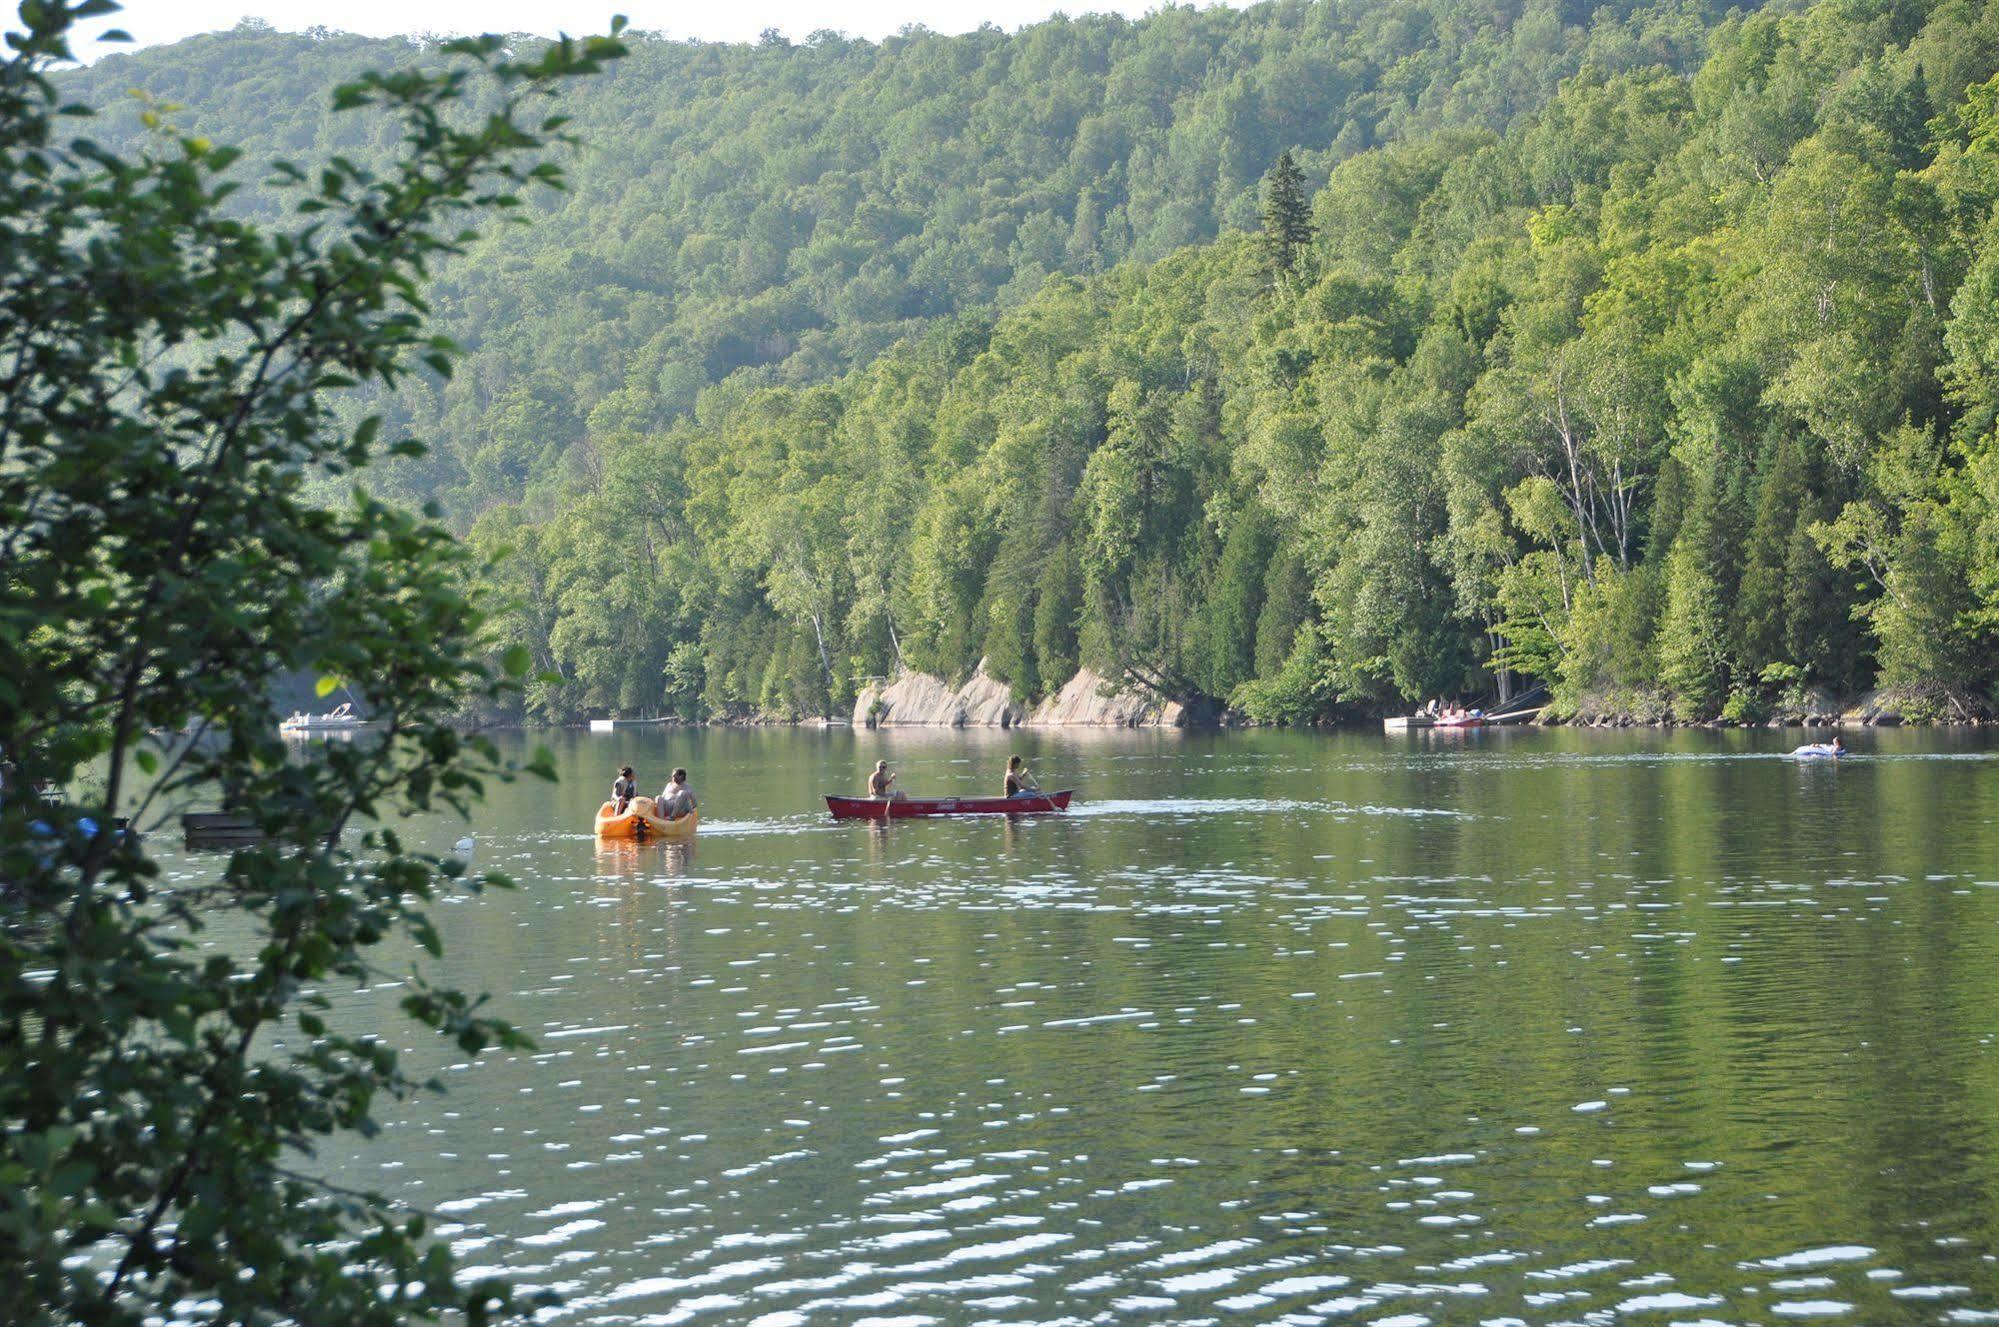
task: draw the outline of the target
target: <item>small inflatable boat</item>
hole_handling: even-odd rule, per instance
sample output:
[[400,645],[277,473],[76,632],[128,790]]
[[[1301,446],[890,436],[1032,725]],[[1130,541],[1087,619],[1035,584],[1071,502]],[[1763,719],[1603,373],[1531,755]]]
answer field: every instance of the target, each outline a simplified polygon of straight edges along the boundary
[[1825,743],[1812,743],[1799,746],[1790,753],[1792,757],[1801,759],[1822,758],[1839,758],[1847,754],[1847,750],[1843,747]]
[[692,811],[677,820],[668,820],[654,814],[654,799],[643,796],[632,798],[623,814],[617,813],[614,802],[608,800],[602,804],[595,818],[595,831],[598,837],[635,840],[662,839],[682,840],[694,838],[698,829],[699,811]]
[[286,735],[331,731],[348,731],[368,726],[354,711],[349,701],[324,714],[312,715],[299,710],[279,723],[279,732]]

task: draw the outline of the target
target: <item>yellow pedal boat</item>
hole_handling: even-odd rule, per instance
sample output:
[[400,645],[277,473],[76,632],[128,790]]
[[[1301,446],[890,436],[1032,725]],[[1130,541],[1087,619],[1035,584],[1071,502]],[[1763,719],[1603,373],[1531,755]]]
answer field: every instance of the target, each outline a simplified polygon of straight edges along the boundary
[[667,820],[654,814],[654,798],[640,796],[632,799],[622,816],[615,811],[615,802],[607,801],[602,804],[595,818],[595,832],[599,838],[685,840],[695,838],[700,812],[694,811],[676,820]]

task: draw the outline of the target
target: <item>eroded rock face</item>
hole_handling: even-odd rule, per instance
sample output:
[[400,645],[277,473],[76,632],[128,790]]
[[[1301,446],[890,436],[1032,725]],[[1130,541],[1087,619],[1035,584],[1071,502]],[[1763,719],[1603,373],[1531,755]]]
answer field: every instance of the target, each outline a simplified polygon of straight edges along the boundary
[[963,685],[955,689],[936,676],[906,670],[884,686],[864,687],[855,699],[854,722],[856,726],[984,726],[1011,727],[1022,721],[1026,709],[1013,700],[1008,687],[985,672],[983,663]]
[[1956,688],[1938,685],[1883,688],[1860,696],[1839,719],[1840,723],[1876,726],[1895,726],[1903,724],[1954,724],[1987,722],[1993,717],[1993,707],[1987,698],[1966,688]]
[[1186,720],[1182,705],[1134,690],[1111,690],[1101,676],[1086,668],[1079,671],[1059,692],[1042,702],[1027,720],[1034,726],[1084,726],[1107,727],[1183,726]]
[[1009,687],[986,672],[983,661],[966,682],[955,689],[934,675],[905,671],[885,685],[865,687],[856,698],[853,720],[856,727],[901,726],[1074,726],[1107,727],[1184,726],[1190,719],[1182,705],[1139,691],[1109,689],[1105,679],[1087,668],[1077,673],[1061,690],[1030,711],[1012,698]]

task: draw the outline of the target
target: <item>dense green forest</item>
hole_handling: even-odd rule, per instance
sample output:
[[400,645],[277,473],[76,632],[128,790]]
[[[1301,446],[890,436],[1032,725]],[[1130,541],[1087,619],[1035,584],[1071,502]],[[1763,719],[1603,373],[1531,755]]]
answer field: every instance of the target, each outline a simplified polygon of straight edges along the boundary
[[[607,147],[541,226],[486,244],[438,279],[436,305],[473,351],[462,374],[378,404],[436,447],[399,479],[408,496],[435,494],[499,563],[496,643],[523,643],[560,679],[530,696],[532,712],[812,713],[850,700],[858,680],[906,665],[961,676],[979,661],[1026,697],[1048,693],[1082,665],[1183,698],[1227,700],[1259,719],[1305,721],[1540,679],[1565,712],[1752,719],[1880,684],[1943,712],[1988,697],[1999,649],[1999,3],[1845,0],[1722,16],[1704,9],[1431,4],[1280,5],[1048,23],[1019,32],[723,48],[654,41],[573,106],[582,135]],[[379,43],[242,31],[98,66],[93,91],[136,81],[194,125],[275,155],[368,150],[296,93],[301,80],[380,53]]]
[[[572,93],[565,108],[587,149],[574,164],[571,194],[441,274],[430,293],[440,323],[473,353],[454,381],[388,401],[389,423],[437,441],[430,464],[401,473],[403,497],[439,496],[461,514],[532,496],[548,504],[615,439],[689,413],[701,388],[736,373],[769,384],[806,385],[863,365],[916,330],[964,310],[1018,307],[1054,273],[1096,273],[1255,225],[1258,177],[1288,147],[1322,180],[1333,162],[1376,144],[1450,128],[1505,129],[1541,106],[1584,63],[1608,69],[1697,65],[1715,0],[1672,0],[1655,10],[1621,0],[1594,13],[1577,4],[1426,0],[1309,5],[1293,1],[1248,10],[1169,8],[1139,22],[1099,16],[949,37],[919,30],[875,44],[821,32],[801,44],[721,45],[638,38],[622,65]],[[107,139],[140,132],[139,88],[181,129],[242,147],[247,163],[381,157],[392,140],[386,118],[328,114],[327,91],[371,66],[426,59],[428,44],[245,27],[104,61],[72,76],[80,100],[120,110],[99,122]],[[250,188],[241,206],[271,220],[277,197]]]

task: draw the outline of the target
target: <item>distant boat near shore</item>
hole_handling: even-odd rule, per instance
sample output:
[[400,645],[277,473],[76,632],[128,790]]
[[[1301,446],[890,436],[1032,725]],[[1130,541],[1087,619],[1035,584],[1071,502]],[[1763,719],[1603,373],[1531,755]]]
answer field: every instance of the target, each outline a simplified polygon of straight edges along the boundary
[[1456,730],[1472,729],[1493,726],[1530,723],[1541,714],[1544,706],[1491,714],[1478,711],[1456,714],[1438,715],[1419,713],[1414,715],[1389,717],[1384,720],[1384,730],[1391,732],[1431,729]]
[[1455,730],[1482,727],[1489,721],[1480,711],[1439,715],[1427,713],[1390,717],[1384,720],[1385,731],[1407,731],[1429,729],[1444,729]]
[[668,724],[671,720],[664,718],[593,718],[588,721],[589,732],[610,732],[637,727],[658,726]]
[[318,715],[297,711],[279,723],[280,734],[291,735],[328,732],[351,731],[366,726],[368,722],[354,713],[352,702],[345,702],[331,711]]

